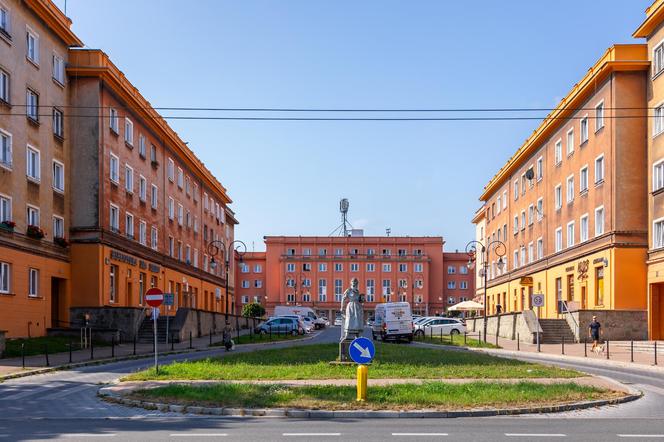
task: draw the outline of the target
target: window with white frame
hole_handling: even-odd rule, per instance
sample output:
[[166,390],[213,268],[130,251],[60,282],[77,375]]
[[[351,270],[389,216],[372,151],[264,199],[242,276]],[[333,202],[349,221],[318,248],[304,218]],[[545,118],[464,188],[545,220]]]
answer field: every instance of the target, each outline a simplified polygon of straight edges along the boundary
[[28,28],[26,33],[27,39],[26,53],[26,57],[35,64],[39,64],[39,37],[37,33],[32,30],[33,29]]
[[151,229],[151,248],[155,250],[159,249],[158,248],[158,230],[156,226],[152,226]]
[[568,157],[574,153],[574,130],[572,127],[567,133],[567,139],[566,137],[567,143],[567,148],[566,152]]
[[191,264],[191,247],[188,243],[185,248],[185,261],[187,264]]
[[34,91],[30,89],[26,89],[26,113],[27,117],[34,121],[39,121],[39,95]]
[[528,208],[528,224],[529,226],[533,224],[534,222],[534,205],[532,204],[530,204]]
[[141,175],[139,175],[139,199],[143,202],[145,202],[147,198],[147,181],[145,177]]
[[382,293],[383,295],[387,295],[391,294],[391,280],[387,279],[383,279],[382,282]]
[[502,202],[503,210],[506,210],[507,208],[507,190],[505,190],[503,191],[503,195]]
[[521,213],[521,230],[524,230],[526,227],[526,214],[525,210],[522,210]]
[[604,207],[602,206],[595,209],[595,236],[600,236],[600,235],[604,234]]
[[537,220],[540,221],[543,219],[543,198],[539,198],[537,201],[536,208],[537,216]]
[[589,238],[589,219],[588,214],[585,214],[580,217],[580,235],[579,239],[581,243],[587,241]]
[[559,252],[562,250],[563,246],[562,228],[560,227],[555,230],[555,252]]
[[64,85],[65,79],[65,64],[63,58],[57,54],[53,54],[52,60],[53,62],[53,73],[52,75],[55,80],[62,85]]
[[119,116],[118,111],[114,108],[109,108],[109,126],[112,131],[116,134],[120,133],[119,132]]
[[343,292],[343,280],[339,279],[335,279],[335,285],[334,290],[335,296],[335,300],[340,300],[340,298],[336,298],[341,296]]
[[359,270],[359,264],[357,263],[351,263],[350,266],[350,271],[353,272],[358,272]]
[[173,220],[175,216],[175,206],[174,199],[171,197],[169,197],[168,200],[168,216],[170,220]]
[[525,175],[525,171],[521,176],[521,191],[522,195],[525,195],[527,187],[527,181]]
[[125,230],[126,236],[133,239],[134,237],[134,218],[132,213],[126,212],[125,221]]
[[447,288],[451,290],[457,289],[456,288],[456,282],[454,281],[448,281]]
[[29,268],[28,277],[28,297],[39,297],[39,275],[40,273],[38,269],[33,268]]
[[6,103],[10,103],[10,77],[8,73],[0,68],[0,101],[4,101]]
[[52,185],[53,189],[60,193],[64,192],[65,188],[64,164],[58,161],[53,160],[53,170],[52,168],[53,176],[53,180]]
[[151,208],[153,209],[157,209],[158,205],[158,188],[155,184],[151,184]]
[[657,249],[664,248],[664,218],[653,221],[653,249]]
[[562,207],[562,188],[561,184],[557,184],[559,185],[555,186],[554,193],[554,197],[555,209],[559,211]]
[[554,164],[557,166],[561,164],[562,160],[562,140],[557,140],[554,146]]
[[169,181],[173,182],[175,179],[175,168],[173,159],[169,158],[168,157],[167,168],[167,173]]
[[118,184],[119,182],[119,158],[115,155],[111,153],[110,156],[109,174],[110,180],[114,183]]
[[339,272],[343,271],[343,264],[341,263],[335,263],[334,266],[334,270],[335,272]]
[[526,257],[526,248],[525,246],[521,246],[520,249],[520,264],[521,266],[525,266],[527,264]]
[[178,203],[177,213],[178,223],[181,227],[183,225],[184,219],[184,209],[182,204],[180,203]]
[[174,257],[175,249],[174,242],[174,238],[170,236],[168,238],[168,244],[169,256]]
[[501,196],[499,195],[496,200],[496,213],[499,214],[500,214],[501,210]]
[[585,194],[588,190],[588,167],[589,166],[585,165],[580,169],[580,178],[579,183],[580,181],[579,188],[580,194]]
[[595,160],[595,183],[598,184],[604,181],[604,155],[599,155]]
[[382,266],[382,271],[385,272],[391,272],[391,264],[387,263],[384,263]]
[[664,42],[654,48],[653,53],[653,77],[659,74],[664,68]]
[[6,221],[13,221],[12,214],[12,198],[4,195],[0,195],[0,223]]
[[462,274],[468,274],[468,269],[466,265],[461,265],[459,268],[459,273]]
[[133,189],[134,173],[133,168],[127,164],[126,163],[125,170],[125,188],[128,193],[133,193]]
[[451,275],[452,274],[456,274],[456,267],[454,266],[448,266],[447,271],[447,273]]
[[528,245],[528,263],[532,263],[534,260],[534,246],[533,242],[530,242]]
[[375,270],[375,264],[371,263],[367,263],[366,266],[366,271],[369,272],[374,272]]
[[182,168],[178,167],[177,174],[177,184],[180,189],[184,188],[183,187],[184,179],[184,173]]
[[414,272],[418,273],[422,273],[423,271],[423,264],[419,263],[415,263],[414,266]]
[[5,294],[10,293],[11,289],[11,265],[6,262],[0,262],[0,292]]
[[145,137],[143,134],[139,134],[138,143],[138,148],[139,155],[143,158],[147,157],[146,156],[146,144]]
[[514,199],[515,201],[518,200],[519,196],[519,183],[518,179],[514,181],[513,187],[514,193]]
[[589,117],[585,116],[580,120],[580,145],[582,145],[586,142],[588,141],[589,135],[589,123],[588,118]]
[[573,247],[575,243],[575,223],[576,222],[572,221],[567,224],[567,247]]
[[513,234],[517,234],[519,230],[519,220],[518,215],[516,215],[514,216],[513,225]]
[[664,159],[657,161],[653,166],[653,192],[658,190],[664,188]]
[[111,230],[115,232],[119,232],[119,207],[113,204],[110,204],[109,219],[109,226]]
[[293,263],[287,263],[287,272],[294,272],[295,270],[295,264]]
[[133,123],[129,118],[125,118],[125,130],[124,137],[125,143],[133,147],[134,135]]
[[654,109],[653,114],[654,119],[653,124],[653,135],[656,136],[664,131],[664,104],[659,106]]
[[198,250],[196,249],[194,249],[193,254],[193,266],[196,268],[198,268]]
[[198,217],[196,216],[194,216],[193,221],[193,229],[195,233],[198,233],[199,229]]
[[32,146],[28,145],[26,151],[26,174],[29,179],[39,182],[40,180],[40,151]]
[[536,243],[537,245],[537,258],[538,260],[543,258],[544,251],[543,248],[543,238],[541,237],[539,238],[538,238]]
[[518,250],[514,250],[513,253],[513,268],[516,269],[519,267],[519,254]]
[[570,204],[574,201],[575,194],[574,185],[574,175],[570,175],[572,176],[567,177],[566,184],[566,189],[567,203]]
[[53,132],[56,137],[60,138],[64,138],[64,115],[61,110],[54,107],[52,116]]
[[139,222],[139,243],[143,245],[147,245],[147,225],[145,221],[141,220]]
[[61,217],[56,215],[53,215],[53,237],[56,238],[64,238],[65,234],[64,223],[64,218]]
[[543,178],[543,157],[539,157],[536,162],[536,180],[540,182]]
[[10,31],[10,13],[8,8],[2,4],[0,4],[0,29],[4,34],[9,35]]
[[595,130],[596,132],[603,128],[604,126],[604,103],[602,100],[595,108]]

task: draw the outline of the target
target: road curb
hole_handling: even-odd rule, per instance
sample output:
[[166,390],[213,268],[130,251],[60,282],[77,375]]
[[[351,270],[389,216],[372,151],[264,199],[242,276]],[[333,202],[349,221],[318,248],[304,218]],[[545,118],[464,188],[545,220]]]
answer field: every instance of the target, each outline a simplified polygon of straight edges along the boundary
[[166,412],[215,416],[226,416],[246,418],[267,417],[318,419],[363,418],[447,418],[504,416],[530,414],[555,413],[622,404],[636,400],[643,396],[643,392],[624,384],[620,384],[623,390],[627,391],[625,397],[579,402],[568,404],[498,409],[479,409],[456,411],[424,410],[406,410],[402,411],[392,410],[377,411],[371,410],[346,410],[334,411],[309,409],[269,408],[206,407],[198,406],[189,406],[178,404],[168,404],[127,398],[117,392],[109,391],[105,386],[98,390],[97,395],[103,400],[122,405]]
[[[122,357],[100,359],[60,365],[28,370],[0,376],[0,383],[4,381],[14,379],[60,371],[83,367],[108,364],[112,363],[142,359],[153,358],[153,352],[139,355],[130,355]],[[189,353],[193,354],[206,351],[212,351],[216,349],[222,350],[224,346],[216,345],[205,348],[198,348],[175,351],[170,351],[159,353],[160,357],[185,354]],[[286,342],[298,342],[310,340],[317,336],[317,334],[311,334],[313,335],[295,340],[288,340],[252,343],[248,344],[241,344],[240,348],[276,345]]]

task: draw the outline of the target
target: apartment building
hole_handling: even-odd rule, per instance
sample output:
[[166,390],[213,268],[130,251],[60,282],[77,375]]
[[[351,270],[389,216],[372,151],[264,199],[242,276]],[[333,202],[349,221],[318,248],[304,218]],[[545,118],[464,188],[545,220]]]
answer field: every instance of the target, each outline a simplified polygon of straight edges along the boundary
[[471,300],[475,297],[475,277],[474,272],[469,271],[468,264],[469,256],[464,252],[454,251],[456,252],[443,252],[443,258],[445,275],[444,276],[443,297],[448,308],[460,302]]
[[51,324],[56,324],[65,313],[60,303],[70,296],[72,274],[66,240],[70,221],[69,198],[73,190],[69,174],[71,128],[63,118],[68,101],[70,85],[65,73],[70,47],[82,46],[82,42],[70,31],[71,22],[48,0],[1,0],[0,6],[0,329],[7,330],[9,336],[42,335]]
[[645,268],[648,230],[645,180],[647,119],[642,118],[649,64],[646,45],[613,45],[596,63],[489,182],[480,197],[484,215],[476,215],[473,220],[480,232],[484,229],[482,243],[503,245],[489,247],[488,276],[488,314],[494,314],[498,303],[508,312],[530,309],[532,293],[544,293],[546,302],[541,311],[542,317],[555,318],[566,310],[623,311],[645,312],[647,305]]
[[368,317],[378,302],[409,301],[415,312],[434,315],[444,313],[445,303],[443,288],[444,273],[443,260],[443,241],[441,237],[368,237],[360,236],[338,237],[295,237],[269,236],[265,238],[266,250],[263,254],[246,254],[238,268],[236,279],[243,285],[238,290],[238,311],[243,303],[256,301],[263,302],[269,314],[277,305],[296,305],[309,306],[320,314],[333,319],[340,308],[343,292],[350,286],[351,278],[359,278],[361,292],[366,294],[365,313]]
[[647,278],[648,282],[648,312],[649,335],[651,339],[664,339],[664,136],[664,80],[662,75],[664,68],[664,1],[656,0],[646,11],[646,19],[634,33],[634,38],[646,38],[648,59],[651,63],[647,78],[647,105],[649,114],[647,132],[647,185],[648,225],[650,232],[648,243]]

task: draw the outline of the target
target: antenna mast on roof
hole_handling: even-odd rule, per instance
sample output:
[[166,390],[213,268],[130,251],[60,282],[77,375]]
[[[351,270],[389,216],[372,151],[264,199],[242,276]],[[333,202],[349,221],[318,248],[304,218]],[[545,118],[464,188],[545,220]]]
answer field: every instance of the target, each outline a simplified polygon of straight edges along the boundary
[[339,208],[340,208],[342,223],[328,236],[333,236],[338,233],[339,236],[347,237],[350,236],[350,230],[352,226],[349,222],[347,216],[349,208],[349,202],[347,198],[340,199]]

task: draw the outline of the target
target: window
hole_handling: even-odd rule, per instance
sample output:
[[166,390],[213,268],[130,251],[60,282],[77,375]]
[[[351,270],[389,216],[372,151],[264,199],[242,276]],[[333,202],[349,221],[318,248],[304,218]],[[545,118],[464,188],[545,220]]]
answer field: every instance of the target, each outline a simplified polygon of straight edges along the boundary
[[595,209],[595,236],[599,236],[603,234],[604,232],[604,210],[603,206]]
[[369,302],[373,302],[375,293],[375,280],[371,279],[367,279],[366,282],[366,291],[367,299],[365,299]]
[[1,130],[0,131],[0,165],[11,168],[12,164],[12,138],[10,134]]
[[39,64],[39,36],[35,32],[28,28],[27,33],[27,46],[26,57],[35,64]]
[[526,226],[526,214],[525,210],[522,210],[521,213],[521,230],[524,230]]
[[343,271],[343,264],[341,263],[335,263],[334,266],[334,270],[335,272],[339,272]]
[[537,258],[538,260],[543,258],[543,237],[542,239],[541,237],[537,239]]
[[168,244],[169,256],[174,257],[174,238],[170,236],[168,238]]
[[110,180],[118,185],[119,181],[119,158],[115,155],[111,153],[110,156],[110,163],[109,172]]
[[64,165],[54,159],[53,164],[53,180],[52,185],[55,190],[62,193],[65,189]]
[[143,134],[139,134],[139,141],[138,145],[139,149],[138,151],[141,158],[145,158],[146,156],[145,138]]
[[319,279],[318,284],[318,291],[319,299],[320,301],[324,301],[325,296],[326,298],[327,288],[327,280],[325,279]]
[[39,95],[31,89],[27,89],[26,94],[26,113],[27,117],[36,122],[40,121],[39,120]]
[[10,23],[10,16],[9,11],[7,8],[0,4],[0,31],[1,31],[6,34],[9,35],[10,27],[9,29]]
[[456,282],[454,281],[448,281],[447,286],[447,288],[451,290],[456,289]]
[[63,112],[57,108],[53,108],[53,131],[54,135],[60,138],[64,138],[64,121]]
[[575,243],[575,223],[576,222],[572,221],[567,224],[567,247],[573,247]]
[[526,182],[525,171],[521,176],[521,191],[522,195],[524,195],[526,191],[526,187],[527,183]]
[[573,155],[574,151],[574,131],[575,130],[571,129],[567,132],[567,156]]
[[597,267],[595,270],[595,298],[596,306],[604,306],[604,267]]
[[167,172],[169,181],[173,182],[175,178],[175,170],[174,161],[170,158],[168,158],[167,168]]
[[147,226],[146,222],[141,220],[140,222],[139,220],[139,243],[143,245],[147,245]]
[[604,127],[604,102],[600,102],[595,108],[595,129],[596,133],[598,131]]
[[589,218],[587,214],[585,214],[580,217],[580,242],[584,242],[588,240],[589,239],[588,232]]
[[562,228],[558,227],[555,231],[555,252],[559,252],[561,251],[563,246],[562,233]]
[[658,219],[653,222],[653,249],[664,248],[664,219]]
[[514,188],[514,199],[515,201],[518,200],[519,194],[519,184],[518,179],[514,181],[513,190]]
[[382,271],[385,272],[391,272],[391,264],[383,264],[382,267]]
[[604,155],[599,155],[595,160],[595,184],[603,183],[604,179]]
[[256,264],[255,266],[254,264],[254,273],[262,273],[262,266],[260,264]]
[[125,167],[125,187],[127,192],[129,193],[133,193],[133,181],[134,174],[133,169],[131,166],[127,165]]
[[383,279],[385,280],[382,280],[382,289],[383,289],[382,293],[383,295],[387,295],[391,294],[391,280],[387,279]]
[[4,262],[0,262],[0,293],[10,293],[11,287],[11,267],[9,263]]
[[240,269],[241,273],[249,273],[250,270],[249,265],[245,264],[247,263],[243,263],[241,264],[240,265]]
[[586,165],[580,169],[580,194],[585,194],[588,190],[588,166]]
[[139,175],[139,199],[143,202],[145,202],[147,197],[147,183],[146,178],[141,175]]
[[659,74],[664,68],[664,43],[660,43],[653,51],[653,77]]
[[116,134],[120,133],[119,132],[119,116],[117,110],[113,108],[109,108],[109,119],[110,117],[109,125],[110,129]]
[[574,187],[574,176],[572,175],[567,178],[566,186],[567,196],[567,203],[570,204],[573,202],[575,194]]
[[398,256],[403,257],[403,256],[407,256],[407,251],[404,249],[398,249]]
[[559,184],[554,188],[554,193],[555,209],[558,210],[562,208],[562,188],[561,184]]
[[582,145],[586,142],[588,141],[589,135],[589,131],[588,124],[589,126],[588,118],[589,117],[585,116],[580,120],[580,145]]
[[350,267],[350,271],[353,272],[358,272],[359,270],[359,264],[357,263],[351,263]]
[[180,203],[178,203],[178,209],[177,213],[178,223],[181,227],[183,225],[184,217],[184,212],[183,205]]
[[178,187],[181,189],[183,188],[184,176],[183,169],[179,167],[178,166],[177,183]]
[[10,101],[9,78],[9,74],[5,71],[0,69],[0,100],[9,103]]
[[403,263],[400,263],[398,266],[399,273],[400,272],[407,272],[407,264]]
[[133,146],[134,134],[133,126],[133,122],[128,118],[125,118],[125,131],[124,136],[125,144],[126,142],[129,146]]
[[151,228],[151,248],[155,250],[157,250],[158,246],[158,231],[157,227],[153,226]]
[[534,259],[534,247],[533,242],[530,242],[528,245],[528,263],[532,263]]
[[0,223],[4,221],[12,221],[12,201],[11,197],[0,195]]
[[173,220],[175,216],[175,205],[174,201],[172,197],[169,197],[168,202],[168,216],[170,220]]
[[119,232],[119,208],[111,203],[110,207],[109,226],[111,230],[115,232]]
[[311,256],[311,249],[309,248],[303,248],[303,256]]
[[367,263],[366,267],[366,271],[369,272],[374,272],[375,270],[375,264],[371,263]]
[[371,248],[368,248],[367,251],[367,256],[371,256],[375,255],[375,250]]
[[454,266],[448,266],[447,271],[448,274],[456,274],[456,267]]
[[541,181],[543,178],[543,157],[539,157],[537,160],[536,165],[536,177],[537,181]]
[[464,265],[463,265],[459,267],[459,273],[462,274],[468,274],[468,268]]
[[40,151],[28,145],[26,151],[27,155],[26,164],[26,171],[27,177],[37,182],[41,181],[40,180]]
[[514,250],[513,253],[513,268],[516,269],[519,267],[519,257],[518,250]]
[[65,233],[64,230],[64,219],[61,217],[54,215],[53,218],[53,237],[56,238],[64,238]]
[[64,85],[65,81],[65,64],[63,58],[56,54],[53,54],[53,77],[56,81],[62,85]]
[[519,220],[518,215],[516,215],[514,216],[513,225],[513,233],[516,235],[518,233],[519,229]]
[[528,209],[528,225],[531,226],[534,222],[534,206],[531,204]]
[[504,211],[507,207],[507,190],[503,191],[503,196],[502,201],[503,209]]
[[543,199],[541,198],[540,197],[537,201],[536,209],[537,213],[537,219],[538,221],[542,221],[543,217]]
[[343,254],[343,249],[338,248],[336,249],[335,250],[335,256],[342,256]]
[[500,194],[497,198],[496,203],[496,213],[499,214],[501,210],[501,197]]
[[158,187],[152,183],[151,188],[151,208],[153,209],[157,209],[158,203]]
[[307,272],[311,271],[311,263],[303,263],[302,268],[303,271]]
[[156,146],[152,145],[151,144],[150,153],[150,158],[151,162],[156,163],[157,163],[157,157]]
[[293,263],[288,263],[287,266],[287,272],[294,272],[295,270],[295,264]]
[[520,264],[521,266],[525,266],[527,264],[526,259],[526,250],[525,246],[521,246],[520,249]]
[[423,272],[423,264],[419,263],[415,263],[414,266],[414,271],[418,273],[419,273]]
[[39,270],[34,268],[29,268],[28,281],[29,282],[28,289],[28,297],[39,297]]
[[556,166],[560,165],[562,162],[562,142],[563,141],[559,140],[555,142],[554,153],[554,162]]
[[657,161],[653,166],[653,192],[663,188],[664,186],[664,159]]
[[126,212],[125,223],[125,232],[128,237],[133,239],[134,237],[134,218],[132,214],[128,212]]

